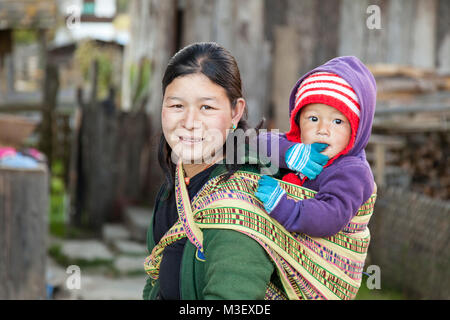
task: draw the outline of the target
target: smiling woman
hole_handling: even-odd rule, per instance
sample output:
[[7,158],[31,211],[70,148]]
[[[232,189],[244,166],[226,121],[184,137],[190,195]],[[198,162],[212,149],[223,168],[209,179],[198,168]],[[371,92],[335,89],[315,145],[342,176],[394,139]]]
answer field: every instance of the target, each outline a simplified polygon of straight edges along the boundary
[[[246,122],[246,103],[243,97],[241,79],[236,61],[227,50],[215,43],[195,43],[183,49],[173,56],[168,65],[162,81],[163,96],[161,117],[162,127],[158,158],[166,179],[157,196],[155,209],[149,229],[147,241],[150,254],[146,261],[145,268],[150,277],[144,289],[143,298],[148,299],[263,299],[274,271],[270,258],[261,245],[248,235],[224,228],[212,230],[200,230],[197,224],[198,217],[196,203],[200,196],[216,197],[216,189],[220,187],[222,182],[232,185],[238,181],[233,195],[257,206],[256,199],[251,191],[255,186],[254,180],[244,178],[236,180],[235,174],[242,172],[256,172],[259,168],[244,162],[225,161],[227,141],[234,136],[230,133],[238,128],[244,131],[248,129]],[[242,207],[225,193],[226,199],[218,199],[223,208]],[[238,148],[234,142],[230,148]],[[220,211],[211,208],[211,213]],[[243,193],[239,188],[250,192]],[[204,199],[211,204],[215,202]]]

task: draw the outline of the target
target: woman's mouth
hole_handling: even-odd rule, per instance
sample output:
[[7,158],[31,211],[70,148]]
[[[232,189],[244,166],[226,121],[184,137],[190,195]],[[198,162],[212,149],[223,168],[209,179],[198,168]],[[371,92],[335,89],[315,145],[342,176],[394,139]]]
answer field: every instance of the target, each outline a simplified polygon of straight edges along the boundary
[[204,139],[205,138],[191,137],[186,137],[180,136],[179,138],[181,142],[188,144],[193,144],[202,142]]

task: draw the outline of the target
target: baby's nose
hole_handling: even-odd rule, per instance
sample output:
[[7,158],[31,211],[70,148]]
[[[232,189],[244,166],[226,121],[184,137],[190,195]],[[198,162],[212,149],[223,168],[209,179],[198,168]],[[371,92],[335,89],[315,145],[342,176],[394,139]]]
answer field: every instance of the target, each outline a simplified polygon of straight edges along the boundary
[[329,126],[325,124],[320,124],[317,133],[320,135],[329,135]]

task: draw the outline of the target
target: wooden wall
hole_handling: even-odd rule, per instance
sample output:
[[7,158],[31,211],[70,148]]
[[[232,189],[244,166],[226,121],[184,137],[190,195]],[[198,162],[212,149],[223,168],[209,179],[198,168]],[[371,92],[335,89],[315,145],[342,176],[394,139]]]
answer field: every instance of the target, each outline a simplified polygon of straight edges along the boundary
[[269,81],[268,77],[270,60],[269,43],[265,38],[264,29],[265,20],[264,1],[258,0],[241,1],[237,0],[186,0],[181,8],[183,10],[181,42],[180,48],[197,41],[215,41],[225,47],[237,60],[243,82],[244,92],[248,107],[248,118],[251,125],[256,125],[267,111],[267,96]]
[[[376,63],[387,63],[425,68],[435,68],[436,48],[437,18],[438,13],[437,8],[438,0],[400,0],[396,1],[378,0],[364,0],[360,1],[342,0],[340,11],[340,24],[339,33],[340,37],[338,55],[356,55],[364,62],[369,64]],[[381,17],[381,29],[369,29],[365,23],[371,14],[366,12],[369,5],[379,5]]]
[[[271,126],[284,130],[288,130],[288,99],[290,91],[297,79],[307,71],[338,55],[357,55],[365,64],[385,63],[423,68],[435,68],[442,72],[450,72],[450,2],[445,0],[339,0],[335,1],[319,0],[249,0],[244,2],[236,0],[172,0],[168,1],[145,0],[132,2],[132,34],[130,47],[134,54],[128,54],[136,60],[138,56],[145,55],[153,60],[153,70],[150,88],[151,95],[146,110],[154,116],[154,127],[158,128],[159,122],[161,98],[160,87],[161,78],[169,58],[179,49],[190,43],[200,41],[216,41],[229,50],[237,59],[243,80],[245,95],[248,105],[250,123],[254,125],[264,116],[273,119]],[[366,24],[372,13],[367,10],[371,4],[380,8],[381,29],[370,29]]]
[[286,132],[289,128],[289,96],[292,88],[300,76],[309,70],[336,56],[338,43],[338,25],[340,1],[312,0],[299,1],[291,0],[275,1],[266,0],[267,29],[266,36],[270,39],[271,47],[271,64],[268,75],[270,82],[269,110],[273,119],[271,126]]
[[48,194],[49,186],[49,180],[48,171],[46,165],[41,165],[36,169],[20,169],[4,167],[0,167],[0,248],[0,300],[45,299],[45,284],[46,273],[48,216],[49,198]]

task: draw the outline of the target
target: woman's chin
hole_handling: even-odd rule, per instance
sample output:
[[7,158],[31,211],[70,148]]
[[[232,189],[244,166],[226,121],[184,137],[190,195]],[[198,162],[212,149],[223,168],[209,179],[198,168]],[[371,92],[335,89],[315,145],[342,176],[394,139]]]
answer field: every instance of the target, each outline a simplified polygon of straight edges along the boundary
[[186,152],[180,155],[182,156],[180,157],[183,164],[200,164],[204,162],[202,155],[194,155],[188,152]]

